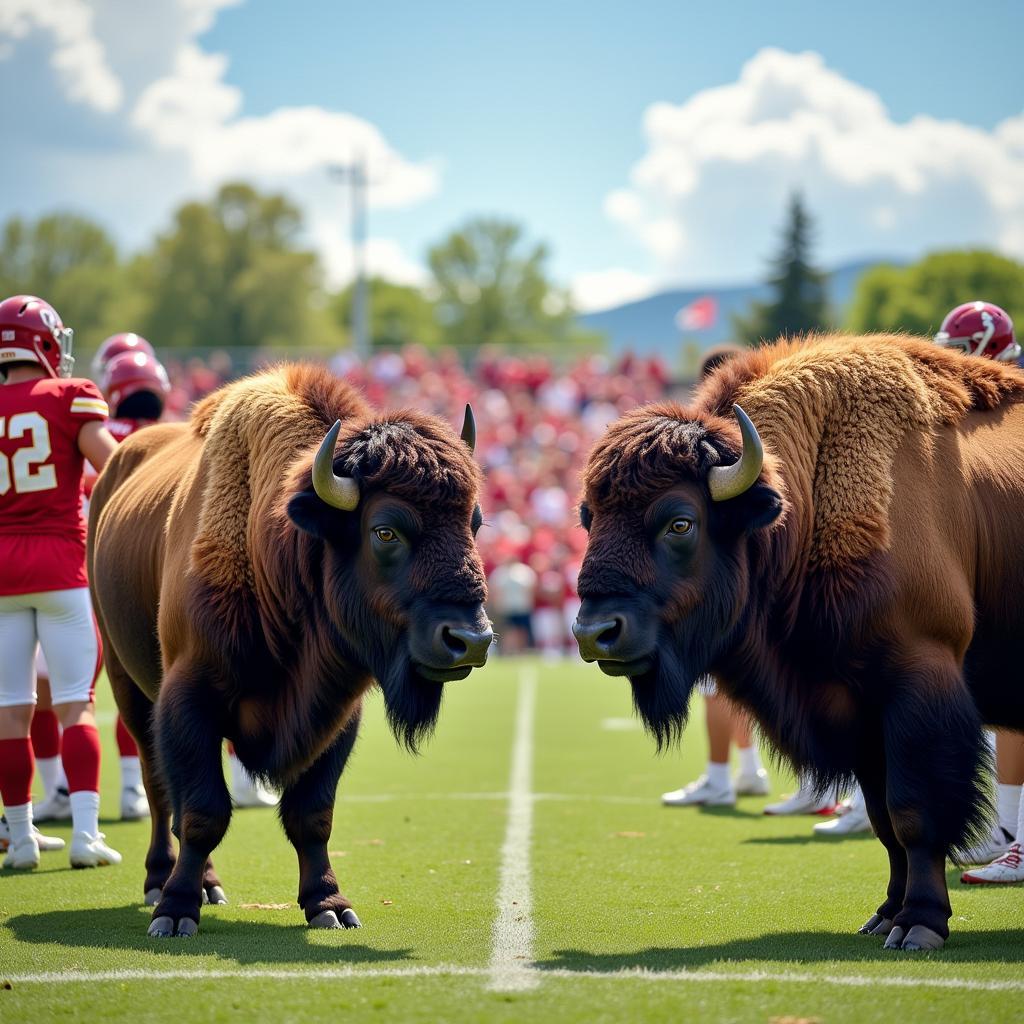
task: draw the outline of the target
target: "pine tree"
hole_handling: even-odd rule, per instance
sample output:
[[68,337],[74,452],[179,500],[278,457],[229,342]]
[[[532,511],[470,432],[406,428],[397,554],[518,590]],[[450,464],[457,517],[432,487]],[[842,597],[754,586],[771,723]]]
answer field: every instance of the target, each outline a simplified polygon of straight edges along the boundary
[[810,256],[813,225],[799,192],[791,195],[781,251],[772,264],[773,273],[769,280],[773,295],[769,301],[753,303],[747,317],[734,317],[734,327],[737,339],[749,345],[756,345],[764,341],[771,341],[782,335],[798,335],[828,327],[828,305],[825,275],[811,265]]

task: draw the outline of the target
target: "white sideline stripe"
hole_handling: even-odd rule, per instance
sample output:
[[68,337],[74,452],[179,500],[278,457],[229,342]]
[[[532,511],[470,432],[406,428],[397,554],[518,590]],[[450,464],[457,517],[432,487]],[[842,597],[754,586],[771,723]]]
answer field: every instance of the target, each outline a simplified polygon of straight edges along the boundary
[[[545,970],[526,965],[517,965],[520,973],[540,981],[544,978],[687,983],[807,984],[861,988],[924,988],[967,991],[1024,992],[1024,980],[986,980],[951,977],[838,975],[801,972],[676,970],[656,971],[644,968],[625,968],[614,971],[577,971],[565,969]],[[128,969],[90,972],[69,971],[22,974],[0,974],[0,980],[16,984],[66,984],[129,981],[191,981],[227,979],[256,979],[297,981],[421,977],[493,977],[493,968],[452,965],[412,965],[387,968],[336,967],[294,971],[269,968],[242,969],[168,970]]]
[[537,677],[533,669],[522,669],[519,676],[516,720],[510,774],[506,833],[501,855],[500,881],[496,899],[497,913],[493,928],[489,989],[495,991],[521,991],[538,987],[541,972],[529,969],[533,954],[534,926],[532,916],[532,889],[530,860],[533,814],[532,775],[534,714]]

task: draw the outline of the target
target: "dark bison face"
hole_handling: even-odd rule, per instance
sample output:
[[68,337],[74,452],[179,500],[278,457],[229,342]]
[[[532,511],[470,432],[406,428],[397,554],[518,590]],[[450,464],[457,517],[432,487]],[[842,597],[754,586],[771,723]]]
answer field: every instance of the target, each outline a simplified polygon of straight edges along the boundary
[[590,537],[578,584],[582,604],[574,630],[582,657],[610,675],[629,677],[637,710],[660,746],[677,738],[685,722],[690,695],[697,680],[712,669],[722,652],[733,643],[758,594],[753,581],[765,546],[765,530],[779,515],[784,504],[778,490],[762,478],[763,453],[757,432],[740,409],[735,410],[743,438],[739,444],[732,424],[717,418],[696,418],[676,405],[641,408],[613,425],[591,454],[585,476],[585,495],[580,518]]
[[484,609],[486,581],[474,538],[482,519],[477,499],[480,474],[472,458],[472,414],[469,408],[461,440],[442,421],[412,413],[352,427],[336,452],[340,423],[328,434],[301,488],[290,500],[287,513],[295,524],[322,542],[323,602],[343,649],[340,654],[379,679],[384,693],[388,717],[396,734],[412,749],[435,726],[444,682],[463,679],[485,663],[494,636]]

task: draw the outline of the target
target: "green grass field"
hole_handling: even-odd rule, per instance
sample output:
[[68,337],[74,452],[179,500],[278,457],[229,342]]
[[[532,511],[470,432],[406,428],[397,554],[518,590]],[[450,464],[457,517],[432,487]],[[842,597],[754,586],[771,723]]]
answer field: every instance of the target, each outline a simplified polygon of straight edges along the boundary
[[[628,686],[574,662],[498,662],[449,687],[438,733],[418,759],[399,751],[385,728],[379,695],[371,699],[361,739],[342,783],[331,846],[336,873],[365,925],[358,931],[310,932],[294,900],[298,880],[294,856],[271,810],[241,810],[214,857],[231,905],[204,909],[200,934],[191,940],[150,940],[145,935],[149,912],[140,905],[148,824],[105,821],[103,828],[126,862],[120,867],[73,873],[63,853],[44,854],[39,872],[0,878],[0,1020],[310,1021],[324,1019],[403,1021],[641,1020],[766,1021],[791,1018],[824,1021],[1024,1021],[1024,889],[964,889],[950,869],[955,931],[947,948],[938,954],[883,953],[881,940],[854,934],[882,898],[886,876],[883,850],[871,837],[834,841],[811,838],[812,818],[771,819],[761,816],[762,800],[743,798],[736,810],[662,809],[658,795],[698,775],[705,755],[699,707],[681,752],[655,758],[652,745],[631,719]],[[111,698],[103,685],[104,802],[107,813],[116,812],[118,785]],[[776,777],[776,794],[792,787],[791,779]],[[48,829],[69,839],[66,826]]]

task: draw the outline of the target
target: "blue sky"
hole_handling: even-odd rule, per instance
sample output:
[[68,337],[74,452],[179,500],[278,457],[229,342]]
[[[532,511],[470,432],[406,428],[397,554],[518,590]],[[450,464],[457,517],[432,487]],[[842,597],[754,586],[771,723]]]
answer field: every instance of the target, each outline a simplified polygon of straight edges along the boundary
[[426,247],[460,221],[479,212],[516,218],[552,247],[552,269],[586,306],[599,306],[670,284],[750,279],[764,267],[788,190],[802,187],[819,223],[819,256],[827,264],[868,255],[912,256],[935,246],[986,245],[1024,258],[1024,5],[1008,2],[954,3],[731,3],[365,4],[256,0],[3,0],[0,17],[0,128],[21,155],[0,165],[0,216],[71,206],[103,220],[127,248],[142,244],[183,198],[209,193],[221,179],[243,177],[287,191],[308,210],[311,237],[335,281],[350,271],[342,192],[327,181],[323,166],[359,150],[382,177],[371,206],[371,263],[397,279],[420,280]]

